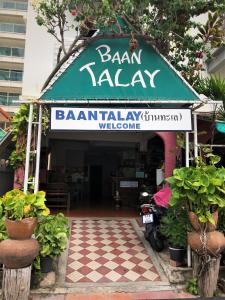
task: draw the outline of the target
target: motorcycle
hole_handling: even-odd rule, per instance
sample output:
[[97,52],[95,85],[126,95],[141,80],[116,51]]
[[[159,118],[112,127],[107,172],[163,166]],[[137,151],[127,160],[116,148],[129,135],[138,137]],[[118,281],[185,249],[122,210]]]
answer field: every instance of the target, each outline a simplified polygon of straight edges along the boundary
[[171,195],[171,192],[169,188],[164,188],[158,192],[153,195],[146,190],[141,192],[140,196],[142,221],[145,227],[145,231],[144,234],[145,238],[150,244],[153,249],[158,252],[162,251],[164,247],[164,238],[160,232],[160,221],[162,216],[167,208],[168,203]]

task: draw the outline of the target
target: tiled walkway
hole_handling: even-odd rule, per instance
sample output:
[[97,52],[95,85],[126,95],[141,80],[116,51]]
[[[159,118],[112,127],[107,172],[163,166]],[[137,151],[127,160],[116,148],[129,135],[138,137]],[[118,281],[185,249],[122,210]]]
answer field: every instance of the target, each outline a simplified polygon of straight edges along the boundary
[[110,220],[102,219],[77,219],[72,221],[71,232],[71,237],[69,246],[66,276],[66,283],[96,283],[119,282],[161,281],[160,276],[152,262],[142,242],[139,238],[133,226],[132,222],[128,219],[114,219]]

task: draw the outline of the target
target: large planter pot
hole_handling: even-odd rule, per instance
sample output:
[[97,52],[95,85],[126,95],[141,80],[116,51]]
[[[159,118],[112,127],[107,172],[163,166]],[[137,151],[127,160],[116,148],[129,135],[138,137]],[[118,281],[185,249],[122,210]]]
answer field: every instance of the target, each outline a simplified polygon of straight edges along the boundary
[[186,254],[186,249],[183,248],[169,247],[170,259],[177,262],[181,264],[185,262],[184,261]]
[[39,250],[39,246],[38,242],[34,239],[21,240],[17,240],[7,239],[9,240],[2,241],[0,244],[0,262],[4,264],[6,268],[15,269],[23,268],[28,266],[32,264],[33,261],[38,254]]
[[215,225],[209,222],[205,223],[201,223],[198,218],[196,214],[193,212],[192,211],[188,212],[188,217],[193,228],[198,232],[199,232],[204,229],[208,232],[216,230],[217,225],[218,221],[218,210],[217,210],[212,214],[215,222]]
[[[223,233],[217,231],[213,231],[211,232],[207,232],[206,235],[206,249],[208,254],[212,256],[218,256],[218,254],[222,252],[225,247],[225,238],[223,234]],[[204,239],[203,235],[200,234],[202,233],[195,232],[192,232],[188,233],[188,244],[190,245],[191,249],[198,253],[196,254],[202,255],[204,251]]]
[[52,271],[53,269],[53,259],[49,256],[45,256],[47,257],[40,257],[40,269],[42,273],[48,273]]
[[6,227],[9,238],[14,239],[21,240],[30,239],[37,224],[37,218],[35,217],[31,218],[26,218],[21,220],[15,221],[11,221],[13,220],[6,219],[5,222]]

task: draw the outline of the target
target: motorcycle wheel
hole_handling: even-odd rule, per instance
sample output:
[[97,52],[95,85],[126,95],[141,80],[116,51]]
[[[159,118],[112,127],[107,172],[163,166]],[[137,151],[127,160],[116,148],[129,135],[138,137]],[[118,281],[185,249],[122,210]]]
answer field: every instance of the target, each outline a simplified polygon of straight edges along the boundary
[[148,240],[151,246],[155,251],[159,252],[163,250],[164,248],[164,244],[163,240],[159,239],[154,231],[150,233],[148,237]]

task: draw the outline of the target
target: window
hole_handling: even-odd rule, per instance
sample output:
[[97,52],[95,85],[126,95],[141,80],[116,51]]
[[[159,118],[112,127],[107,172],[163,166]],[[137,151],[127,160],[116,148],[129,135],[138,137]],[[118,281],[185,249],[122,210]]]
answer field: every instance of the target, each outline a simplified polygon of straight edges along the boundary
[[13,24],[1,23],[0,24],[0,31],[5,32],[13,32]]
[[0,56],[5,56],[20,57],[24,57],[24,48],[16,48],[4,47],[0,47]]
[[15,3],[13,2],[4,1],[0,1],[0,8],[7,9],[15,9]]
[[22,81],[22,77],[23,73],[22,71],[12,70],[10,72],[10,80],[13,81]]
[[9,1],[0,1],[0,8],[3,9],[9,9],[16,10],[27,11],[28,4],[25,2]]
[[0,69],[0,80],[9,80],[10,76],[9,75],[9,70],[6,70]]
[[22,81],[23,73],[23,71],[16,70],[12,70],[0,69],[0,80],[15,81]]
[[0,92],[0,104],[3,105],[16,105],[12,102],[14,101],[18,101],[19,99],[20,94],[14,93],[8,93]]
[[18,10],[20,10],[27,11],[28,5],[27,3],[21,2],[15,2],[16,8]]
[[21,24],[13,24],[14,26],[14,32],[17,33],[25,33],[26,32],[26,28],[25,25]]
[[3,32],[21,33],[24,34],[26,32],[26,28],[24,24],[20,24],[8,23],[0,23],[0,31]]
[[24,48],[12,48],[12,56],[17,57],[24,57]]
[[7,93],[4,93],[0,92],[0,104],[5,104],[6,106],[7,100]]
[[0,47],[0,56],[11,56],[11,48],[5,47]]

